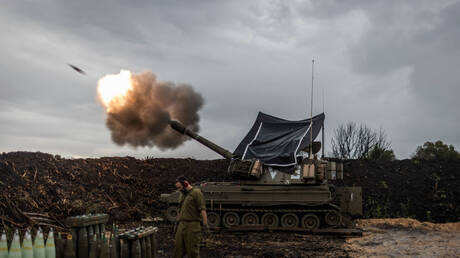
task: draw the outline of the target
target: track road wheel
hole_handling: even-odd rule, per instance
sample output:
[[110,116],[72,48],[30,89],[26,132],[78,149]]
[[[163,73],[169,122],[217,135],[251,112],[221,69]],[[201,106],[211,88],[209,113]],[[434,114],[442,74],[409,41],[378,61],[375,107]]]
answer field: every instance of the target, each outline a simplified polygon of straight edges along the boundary
[[166,211],[166,216],[168,220],[172,222],[176,222],[177,219],[179,214],[179,211],[177,206],[170,206]]
[[222,221],[223,226],[226,228],[230,228],[236,226],[240,224],[240,219],[239,215],[235,212],[228,212],[224,214]]
[[245,225],[254,225],[259,224],[259,218],[257,214],[255,213],[249,212],[251,213],[247,213],[242,216],[242,224]]
[[318,229],[320,225],[320,221],[318,217],[314,214],[310,214],[307,214],[302,217],[302,227],[309,230],[316,230]]
[[281,226],[283,227],[290,228],[294,228],[298,226],[299,222],[298,216],[293,213],[285,213],[281,218]]
[[210,212],[208,213],[207,214],[207,218],[208,224],[210,228],[215,228],[220,226],[221,220],[220,215],[218,213],[214,212]]
[[325,217],[325,222],[330,226],[336,226],[340,224],[342,220],[342,217],[340,213],[336,211],[330,211],[326,213],[324,219]]
[[265,226],[274,227],[278,227],[279,223],[279,219],[277,215],[273,213],[265,213],[261,218],[261,223]]

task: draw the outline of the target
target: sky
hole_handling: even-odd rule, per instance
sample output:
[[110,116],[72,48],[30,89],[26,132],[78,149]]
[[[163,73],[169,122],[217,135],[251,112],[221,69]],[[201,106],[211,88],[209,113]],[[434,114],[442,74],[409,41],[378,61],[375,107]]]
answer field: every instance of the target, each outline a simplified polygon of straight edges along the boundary
[[[460,150],[460,0],[381,1],[356,0],[266,1],[218,1],[214,0],[192,1],[78,1],[30,0],[26,1],[1,1],[0,14],[0,152],[25,151],[38,151],[69,157],[131,156],[140,158],[163,157],[212,159],[221,157],[195,141],[189,141],[174,150],[163,151],[157,148],[121,146],[113,143],[105,123],[105,110],[97,100],[97,81],[106,74],[117,74],[123,68],[136,73],[150,71],[156,75],[158,80],[191,85],[203,96],[205,103],[200,112],[200,134],[232,152],[251,127],[259,111],[290,120],[301,120],[310,116],[312,73],[312,59],[314,64],[313,114],[325,112],[325,151],[330,153],[330,140],[336,126],[351,121],[377,130],[384,129],[398,159],[409,158],[423,142],[440,140]],[[66,64],[72,64],[84,70],[86,75],[79,74]]]

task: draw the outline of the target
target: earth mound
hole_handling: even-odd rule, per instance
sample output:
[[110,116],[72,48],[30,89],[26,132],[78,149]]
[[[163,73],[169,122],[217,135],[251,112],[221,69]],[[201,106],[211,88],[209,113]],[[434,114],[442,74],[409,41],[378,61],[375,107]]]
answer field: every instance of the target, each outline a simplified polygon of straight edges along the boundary
[[[165,207],[159,200],[160,194],[174,191],[173,182],[178,175],[185,174],[191,182],[216,181],[230,181],[226,174],[228,160],[165,159],[149,158],[141,160],[130,157],[111,157],[80,159],[66,159],[59,156],[36,152],[12,152],[0,154],[0,221],[5,225],[11,224],[17,227],[25,227],[35,221],[23,212],[46,214],[55,221],[60,221],[66,217],[88,213],[108,213],[115,222],[124,223],[138,221],[143,218],[161,215]],[[434,162],[407,160],[388,162],[377,162],[352,160],[346,161],[344,167],[345,175],[342,184],[350,186],[358,185],[363,187],[364,218],[372,218],[411,217],[422,221],[441,222],[452,222],[459,221],[460,207],[460,162]]]

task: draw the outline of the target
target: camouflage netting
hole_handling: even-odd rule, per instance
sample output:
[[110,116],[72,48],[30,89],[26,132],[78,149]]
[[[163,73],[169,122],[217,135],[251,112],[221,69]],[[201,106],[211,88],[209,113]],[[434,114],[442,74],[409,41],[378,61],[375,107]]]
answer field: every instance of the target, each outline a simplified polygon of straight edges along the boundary
[[[45,153],[13,152],[0,155],[0,224],[24,227],[34,222],[25,212],[48,214],[53,220],[60,221],[68,216],[90,213],[107,212],[114,221],[125,223],[139,220],[150,216],[154,217],[163,213],[164,205],[159,200],[160,194],[173,191],[173,180],[180,174],[186,174],[192,182],[211,181],[229,181],[225,173],[229,161],[223,160],[210,160],[204,161],[189,159],[149,159],[141,160],[129,157],[117,158],[112,157],[93,159],[65,159]],[[459,220],[460,208],[460,162],[417,162],[409,160],[391,162],[374,162],[348,161],[345,165],[345,185],[362,185],[365,217],[412,217],[423,221],[446,222]]]

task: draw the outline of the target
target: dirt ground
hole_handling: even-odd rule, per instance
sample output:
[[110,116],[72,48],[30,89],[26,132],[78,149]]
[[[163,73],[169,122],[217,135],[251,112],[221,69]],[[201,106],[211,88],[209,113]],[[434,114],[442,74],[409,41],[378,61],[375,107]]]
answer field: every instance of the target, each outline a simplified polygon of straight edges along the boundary
[[[228,232],[212,233],[203,241],[202,257],[460,257],[460,187],[460,162],[434,162],[404,160],[391,162],[347,161],[344,166],[345,181],[335,183],[349,186],[362,185],[364,218],[357,223],[364,230],[363,237],[347,237],[315,235],[287,232],[248,232],[242,233]],[[186,174],[193,183],[209,181],[218,182],[231,180],[225,173],[229,161],[223,160],[166,159],[147,158],[142,160],[129,157],[108,157],[93,159],[65,159],[57,155],[25,152],[0,153],[0,229],[10,227],[24,229],[34,225],[44,225],[26,213],[45,214],[52,225],[64,227],[62,221],[69,216],[91,213],[108,213],[113,223],[121,224],[138,223],[142,218],[163,216],[166,205],[159,200],[160,194],[174,191],[173,181],[178,175]],[[171,257],[173,249],[172,224],[159,224],[158,241],[158,257]],[[376,219],[389,217],[415,218],[422,221],[456,223],[436,224],[409,219]]]
[[[130,157],[111,157],[80,159],[66,159],[59,156],[36,152],[12,152],[0,154],[0,226],[7,225],[24,228],[35,223],[22,213],[29,212],[48,214],[53,219],[62,220],[69,216],[79,215],[87,213],[108,213],[115,223],[122,223],[138,221],[145,217],[162,215],[166,205],[159,200],[160,194],[174,192],[173,182],[178,175],[185,174],[193,183],[231,181],[226,172],[228,164],[228,160],[158,159],[154,158],[138,159]],[[345,162],[344,167],[345,174],[343,182],[335,182],[348,186],[362,186],[364,218],[383,218],[408,217],[420,220],[441,223],[460,221],[460,169],[460,162],[403,160],[391,162],[379,162],[354,160]]]
[[350,238],[346,240],[346,247],[349,256],[354,257],[460,257],[460,223],[455,223],[435,224],[426,222],[422,223],[413,219],[369,219],[359,221],[358,225],[364,229],[362,238]]
[[[358,227],[363,229],[363,237],[349,237],[313,235],[283,232],[271,232],[211,233],[204,238],[201,254],[202,257],[460,257],[460,223],[433,224],[412,219],[398,218],[400,219],[367,219],[357,221]],[[164,225],[158,234],[159,247],[157,251],[158,257],[171,257],[173,250],[172,228]]]

